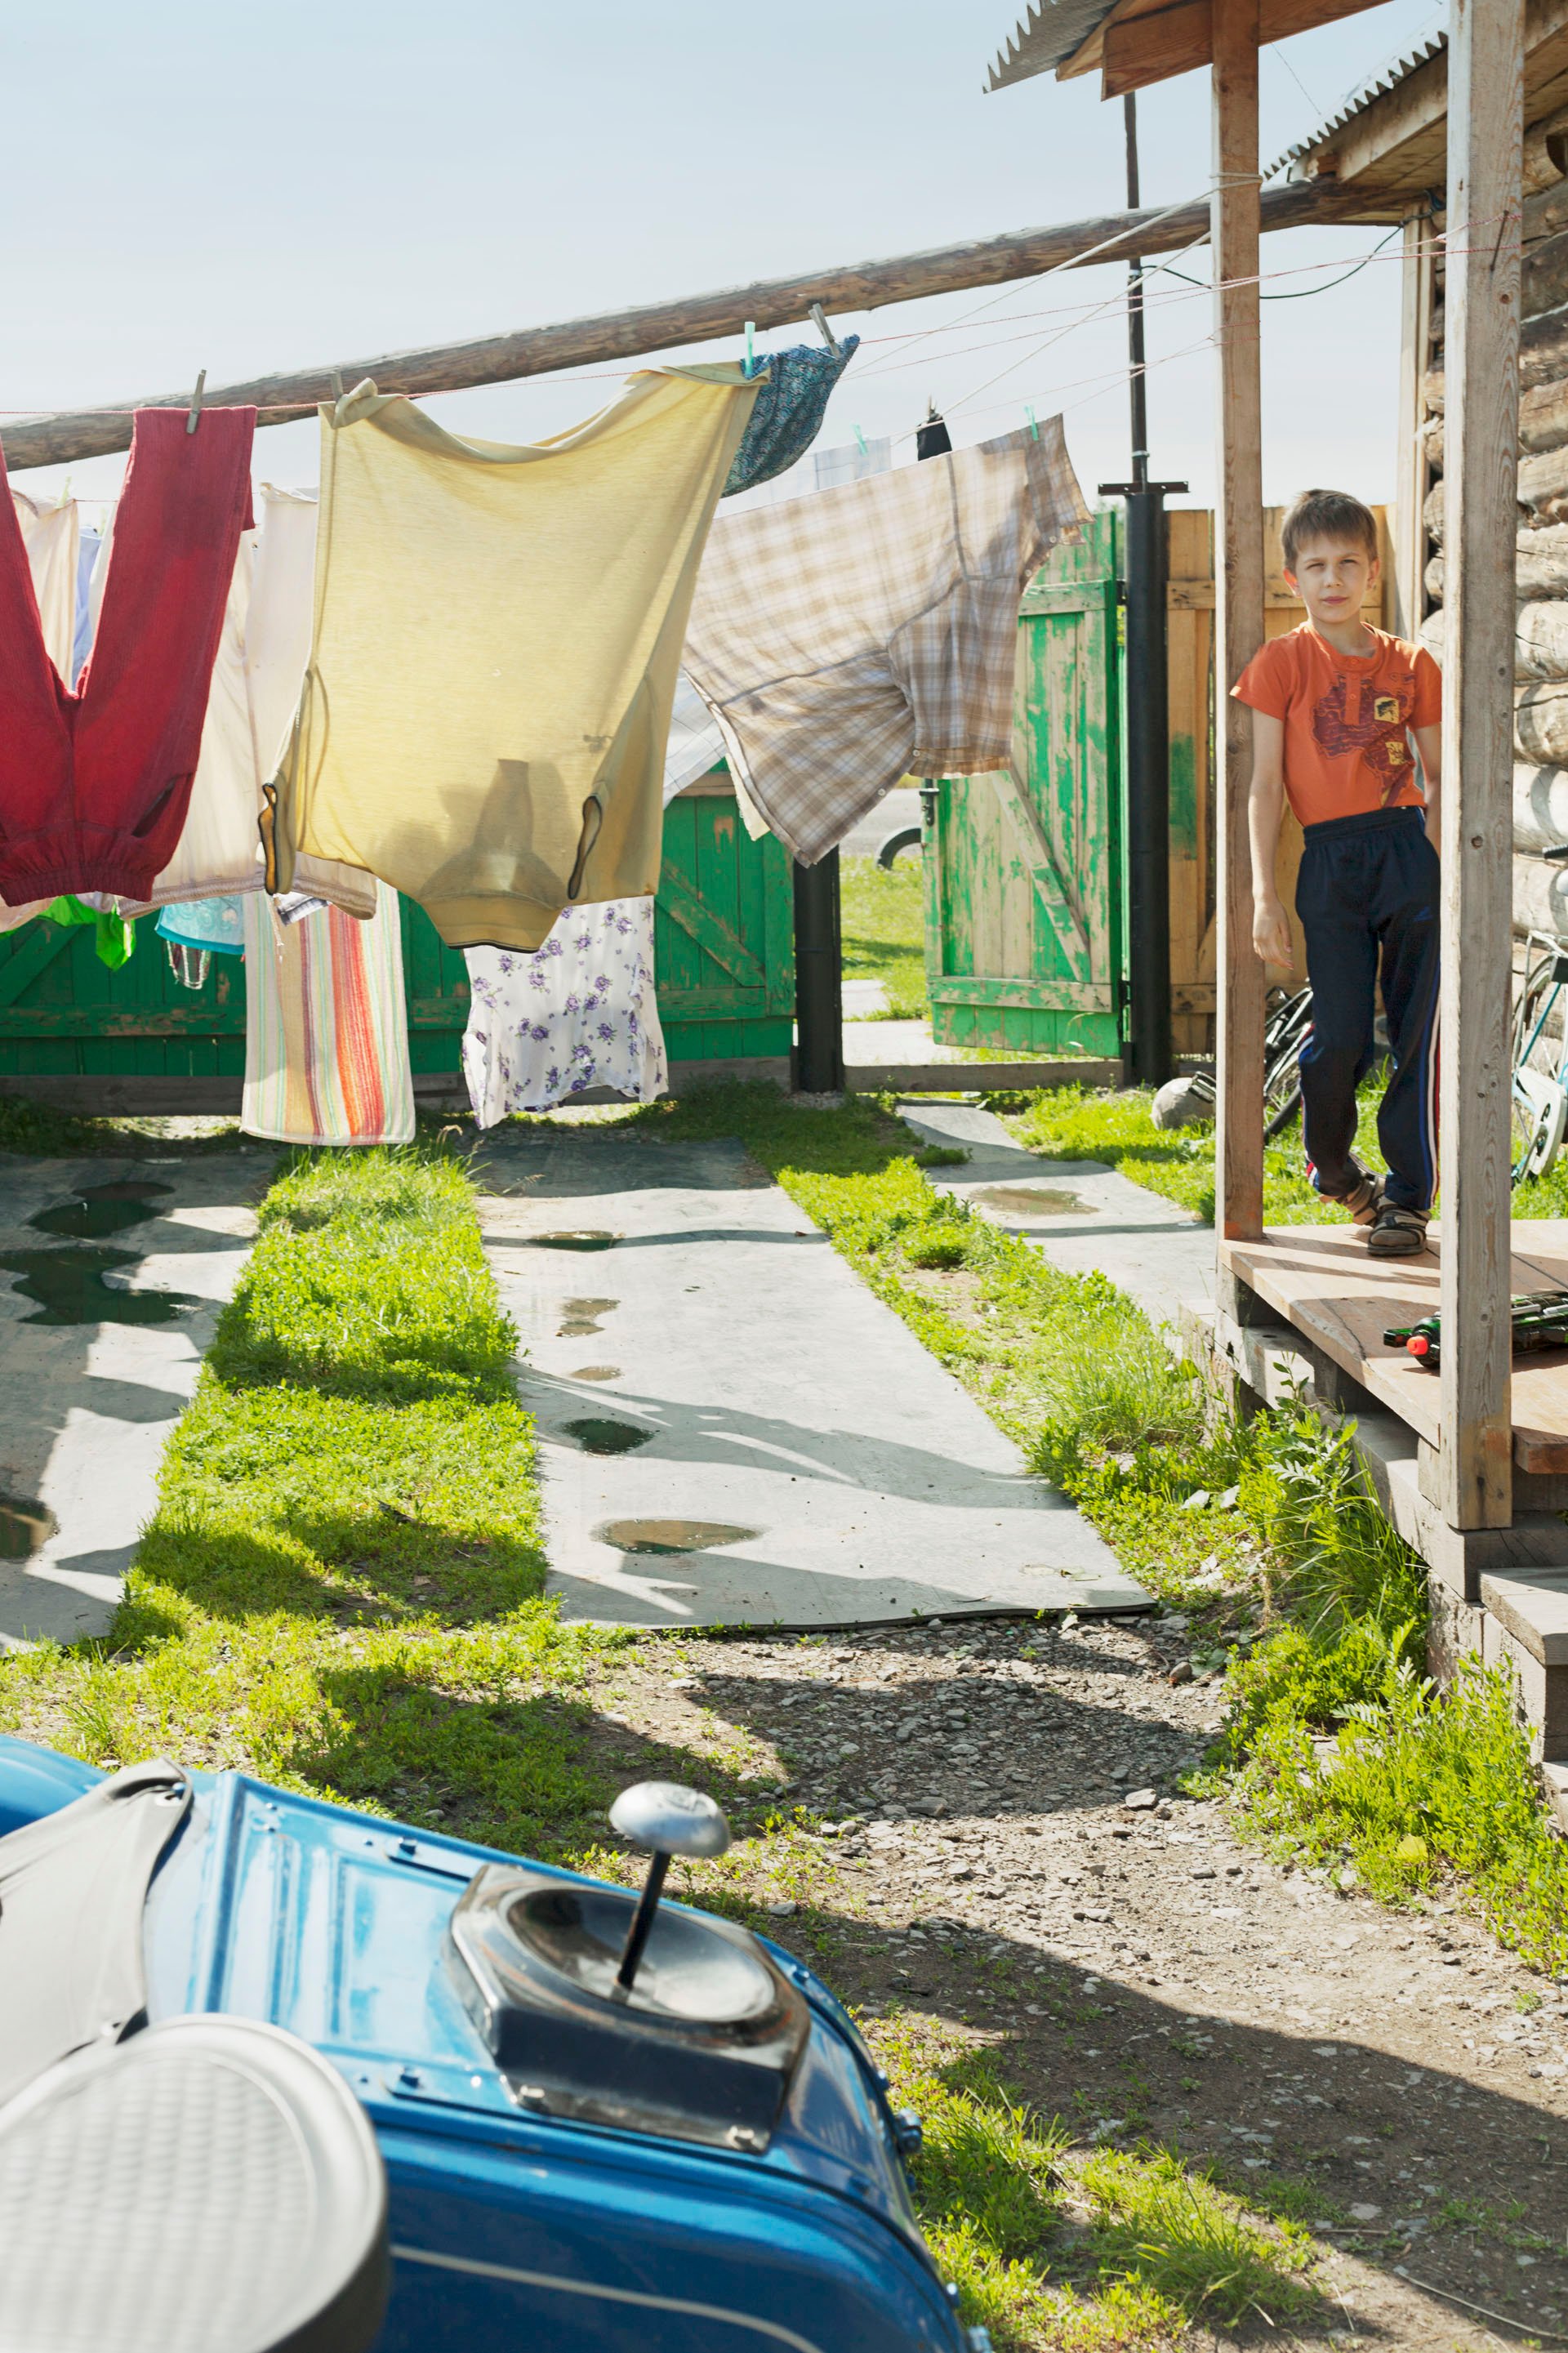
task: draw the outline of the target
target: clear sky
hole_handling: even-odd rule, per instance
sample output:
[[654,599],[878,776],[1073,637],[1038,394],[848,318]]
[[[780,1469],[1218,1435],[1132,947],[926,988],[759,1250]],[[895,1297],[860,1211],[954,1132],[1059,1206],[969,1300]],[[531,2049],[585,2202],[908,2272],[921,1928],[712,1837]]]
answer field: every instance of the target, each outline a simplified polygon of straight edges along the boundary
[[[386,353],[1114,210],[1124,202],[1121,108],[1100,103],[1095,78],[984,93],[984,68],[1014,26],[1019,0],[798,0],[787,10],[720,0],[579,0],[568,8],[531,0],[207,2],[60,0],[49,9],[5,12],[0,51],[9,99],[1,175],[7,222],[2,406],[9,411],[112,404],[190,383]],[[838,320],[868,338],[832,401],[823,444],[911,431],[929,397],[951,411],[955,443],[980,439],[1060,408],[1085,488],[1128,468],[1119,267]],[[1392,248],[1342,286],[1265,306],[1265,494],[1277,501],[1310,481],[1336,483],[1373,500],[1392,498],[1399,270]],[[1444,22],[1431,0],[1388,3],[1263,54],[1264,162],[1314,126],[1397,47]],[[1207,294],[1163,277],[1151,324],[1152,459],[1206,503],[1212,490],[1213,364]],[[1199,194],[1208,184],[1208,76],[1200,72],[1140,99],[1145,204]],[[555,377],[448,396],[430,405],[453,429],[520,441],[563,427],[611,396],[614,382]],[[1370,251],[1384,231],[1299,230],[1265,238],[1266,294],[1314,290]],[[257,475],[293,485],[316,480],[315,426],[258,434]],[[68,469],[79,496],[112,493],[123,461]],[[55,487],[58,470],[17,477],[22,488]],[[1206,249],[1179,266],[1204,278]]]

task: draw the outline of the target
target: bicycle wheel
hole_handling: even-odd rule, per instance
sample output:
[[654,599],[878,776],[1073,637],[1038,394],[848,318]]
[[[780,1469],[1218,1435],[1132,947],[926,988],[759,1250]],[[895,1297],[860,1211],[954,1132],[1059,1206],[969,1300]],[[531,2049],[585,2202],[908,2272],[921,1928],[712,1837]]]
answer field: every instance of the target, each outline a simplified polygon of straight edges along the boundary
[[1530,957],[1514,1008],[1511,1034],[1512,1074],[1510,1105],[1514,1143],[1512,1183],[1544,1174],[1556,1158],[1563,1135],[1565,1109],[1563,1087],[1557,1073],[1562,1050],[1558,1040],[1547,1038],[1550,1018],[1562,1006],[1564,982],[1563,952],[1554,944]]
[[1299,1114],[1301,1102],[1301,1089],[1298,1064],[1293,1055],[1286,1067],[1277,1072],[1266,1074],[1264,1140],[1271,1142],[1286,1132]]
[[1301,1095],[1300,1073],[1300,1051],[1311,1026],[1311,989],[1304,988],[1285,1000],[1269,1024],[1266,1039],[1264,1100],[1266,1141],[1272,1141],[1288,1129],[1300,1111]]

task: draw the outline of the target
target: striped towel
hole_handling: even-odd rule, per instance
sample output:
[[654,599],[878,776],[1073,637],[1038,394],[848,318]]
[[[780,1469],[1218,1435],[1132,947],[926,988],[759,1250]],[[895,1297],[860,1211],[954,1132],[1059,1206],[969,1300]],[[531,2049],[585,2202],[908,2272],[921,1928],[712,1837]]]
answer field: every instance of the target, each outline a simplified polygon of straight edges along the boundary
[[248,893],[243,901],[247,987],[247,1050],[242,1129],[257,1136],[303,1145],[405,1144],[415,1135],[415,1116],[404,986],[400,908],[397,892],[378,881],[376,913],[363,922],[329,906],[288,927],[279,923],[267,896]]

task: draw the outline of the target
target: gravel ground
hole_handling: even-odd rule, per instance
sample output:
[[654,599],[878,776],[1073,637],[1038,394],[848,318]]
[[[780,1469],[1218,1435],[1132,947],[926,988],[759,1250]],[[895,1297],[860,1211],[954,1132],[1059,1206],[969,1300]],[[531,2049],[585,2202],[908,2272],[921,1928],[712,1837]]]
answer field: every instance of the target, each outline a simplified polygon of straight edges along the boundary
[[870,2037],[930,2018],[995,2047],[1012,2084],[1042,2114],[1064,2117],[1080,2147],[1159,2140],[1215,2171],[1261,2212],[1288,2212],[1314,2230],[1330,2337],[1417,2347],[1568,2338],[1568,2003],[1449,1903],[1390,1911],[1312,1873],[1278,1866],[1235,1836],[1223,1807],[1177,1791],[1218,1720],[1217,1688],[1184,1677],[1179,1619],[1126,1624],[942,1626],[834,1641],[683,1640],[613,1656],[590,1694],[594,1746],[619,1777],[680,1771],[725,1798],[737,1821],[795,1809],[798,1827],[740,1836],[725,1874],[858,2010]]

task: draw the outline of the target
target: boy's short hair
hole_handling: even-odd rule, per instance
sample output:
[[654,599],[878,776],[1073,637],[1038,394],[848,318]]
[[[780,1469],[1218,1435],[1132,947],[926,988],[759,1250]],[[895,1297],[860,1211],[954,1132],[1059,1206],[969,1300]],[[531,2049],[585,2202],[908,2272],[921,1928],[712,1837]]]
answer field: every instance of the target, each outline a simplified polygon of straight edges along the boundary
[[1287,512],[1281,530],[1284,569],[1294,574],[1298,552],[1304,542],[1318,538],[1361,542],[1372,562],[1379,557],[1377,522],[1368,507],[1352,495],[1324,489],[1312,489],[1300,493]]

